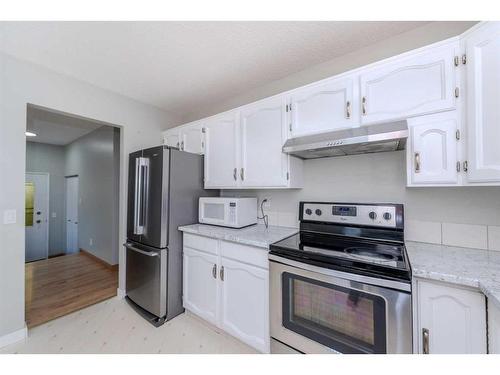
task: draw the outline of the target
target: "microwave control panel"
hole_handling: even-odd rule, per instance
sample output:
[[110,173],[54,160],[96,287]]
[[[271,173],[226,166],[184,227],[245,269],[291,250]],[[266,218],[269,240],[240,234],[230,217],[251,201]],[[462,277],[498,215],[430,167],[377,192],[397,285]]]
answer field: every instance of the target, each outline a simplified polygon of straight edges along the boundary
[[229,205],[229,216],[228,214],[230,224],[236,224],[236,212],[237,206],[236,202],[230,202]]

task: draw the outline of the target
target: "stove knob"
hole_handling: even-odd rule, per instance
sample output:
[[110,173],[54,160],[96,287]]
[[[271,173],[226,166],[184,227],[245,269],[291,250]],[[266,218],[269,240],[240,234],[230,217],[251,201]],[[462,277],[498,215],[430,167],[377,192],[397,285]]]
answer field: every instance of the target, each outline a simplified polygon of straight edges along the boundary
[[307,215],[311,215],[312,214],[312,210],[308,208],[308,209],[305,210],[305,212]]
[[383,216],[384,219],[386,220],[390,220],[392,217],[391,213],[387,212],[385,212]]
[[369,212],[369,218],[373,220],[375,220],[377,218],[377,214],[373,211]]
[[317,216],[321,216],[322,212],[320,209],[316,209],[315,212],[315,213]]

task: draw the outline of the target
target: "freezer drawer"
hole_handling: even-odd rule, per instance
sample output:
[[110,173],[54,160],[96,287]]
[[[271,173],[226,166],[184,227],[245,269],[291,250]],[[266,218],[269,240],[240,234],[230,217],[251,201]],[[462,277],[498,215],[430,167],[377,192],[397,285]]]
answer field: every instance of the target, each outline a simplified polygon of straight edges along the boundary
[[149,247],[135,243],[128,242],[124,245],[126,248],[126,294],[132,301],[145,310],[160,318],[166,316],[167,294],[167,249],[153,249]]

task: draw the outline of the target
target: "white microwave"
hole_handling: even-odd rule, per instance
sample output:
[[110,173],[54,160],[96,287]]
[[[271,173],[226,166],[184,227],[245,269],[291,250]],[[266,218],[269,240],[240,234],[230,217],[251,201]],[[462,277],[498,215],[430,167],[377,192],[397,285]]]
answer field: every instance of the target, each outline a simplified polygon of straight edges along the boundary
[[236,228],[240,228],[257,223],[257,198],[241,198],[219,197],[199,197],[199,222],[202,223]]

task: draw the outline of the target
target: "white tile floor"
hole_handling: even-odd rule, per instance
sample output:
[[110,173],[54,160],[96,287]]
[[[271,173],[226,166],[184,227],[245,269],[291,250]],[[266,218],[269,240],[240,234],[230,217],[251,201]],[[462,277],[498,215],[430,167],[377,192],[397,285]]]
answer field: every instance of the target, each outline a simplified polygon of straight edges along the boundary
[[223,332],[217,332],[214,328],[191,315],[182,314],[157,329],[141,318],[123,299],[113,298],[29,330],[26,340],[1,349],[0,353],[157,353],[214,353],[227,354],[236,353],[245,354],[256,353],[255,350]]

